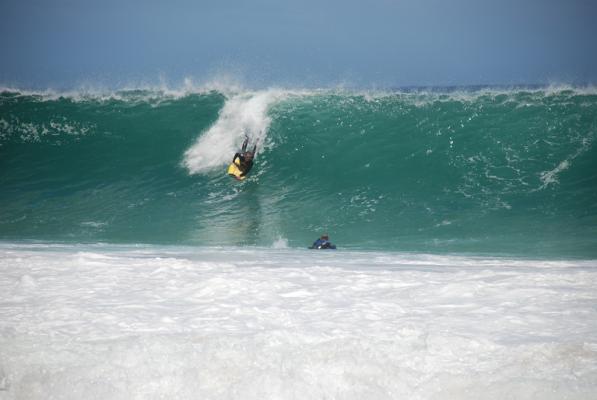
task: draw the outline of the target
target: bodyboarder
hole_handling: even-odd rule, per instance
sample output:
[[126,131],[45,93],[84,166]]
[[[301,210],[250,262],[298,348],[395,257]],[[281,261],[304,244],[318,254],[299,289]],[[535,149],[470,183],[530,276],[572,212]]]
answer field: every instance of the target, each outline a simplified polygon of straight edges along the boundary
[[246,151],[249,139],[246,136],[240,152],[235,153],[233,158],[232,163],[237,168],[240,173],[233,173],[229,167],[228,173],[232,176],[239,180],[243,180],[252,168],[255,154],[257,146],[257,143],[253,147],[251,151]]

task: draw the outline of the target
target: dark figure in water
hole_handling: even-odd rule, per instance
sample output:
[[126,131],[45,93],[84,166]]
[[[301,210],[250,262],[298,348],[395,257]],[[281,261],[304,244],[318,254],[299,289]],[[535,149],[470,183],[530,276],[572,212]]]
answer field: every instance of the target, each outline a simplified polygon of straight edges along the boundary
[[336,246],[329,242],[329,238],[327,234],[323,234],[320,238],[316,240],[310,248],[311,249],[336,249]]
[[253,160],[256,152],[257,144],[254,145],[251,151],[246,150],[249,138],[246,137],[241,148],[241,152],[237,152],[234,156],[232,162],[237,165],[241,172],[240,177],[243,177],[247,175],[251,169],[253,165]]

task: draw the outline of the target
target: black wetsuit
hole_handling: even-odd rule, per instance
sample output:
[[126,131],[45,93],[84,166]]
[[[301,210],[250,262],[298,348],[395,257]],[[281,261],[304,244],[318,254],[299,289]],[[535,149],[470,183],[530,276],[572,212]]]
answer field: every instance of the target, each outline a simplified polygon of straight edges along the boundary
[[[246,175],[251,169],[253,165],[253,162],[251,158],[251,160],[247,160],[244,155],[246,153],[236,153],[233,158],[233,163],[234,163],[238,165],[240,170],[242,171],[240,175],[242,177]],[[236,162],[237,158],[239,162],[237,163]]]
[[[240,177],[244,177],[251,169],[253,165],[253,158],[246,160],[246,153],[247,155],[246,149],[248,142],[248,136],[244,141],[240,153],[236,153],[233,158],[233,163],[237,164],[236,163],[237,157],[239,161],[238,165],[241,172]],[[254,158],[257,145],[255,144],[251,152]]]

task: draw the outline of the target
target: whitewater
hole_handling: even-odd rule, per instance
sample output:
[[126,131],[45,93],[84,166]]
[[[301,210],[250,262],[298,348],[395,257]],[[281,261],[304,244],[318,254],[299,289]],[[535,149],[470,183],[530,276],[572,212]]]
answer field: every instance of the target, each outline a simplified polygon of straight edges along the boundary
[[4,244],[0,248],[0,333],[0,399],[155,399],[159,398],[208,399],[462,399],[592,399],[597,392],[597,263],[593,261],[556,261],[366,252],[317,252],[285,248],[283,239],[273,248],[207,248],[95,245]]
[[[248,90],[237,87],[195,87],[188,81],[182,89],[154,88],[67,92],[0,89],[0,399],[504,399],[594,399],[597,395],[597,97],[595,88],[557,87],[409,89],[390,91],[286,89]],[[259,145],[255,165],[247,181],[237,183],[225,174],[225,167],[246,136]],[[311,251],[306,248],[322,233],[328,233],[337,251]]]

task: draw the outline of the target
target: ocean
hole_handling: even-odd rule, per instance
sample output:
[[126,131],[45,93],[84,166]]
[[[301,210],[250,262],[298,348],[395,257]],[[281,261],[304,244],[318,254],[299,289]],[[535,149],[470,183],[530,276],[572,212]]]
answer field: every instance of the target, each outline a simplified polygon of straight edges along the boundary
[[[0,90],[0,399],[151,399],[166,398],[189,399],[594,399],[597,393],[597,91],[593,87],[520,87],[416,88],[389,90],[320,89],[162,88],[60,91]],[[255,164],[247,180],[238,182],[226,175],[226,167],[246,136],[258,145]],[[324,232],[339,250],[314,252],[306,248]]]
[[[504,254],[541,257],[596,257],[597,245],[597,92],[577,89],[479,89],[369,93],[334,90],[308,91],[269,90],[229,93],[213,90],[195,93],[148,90],[115,91],[106,94],[2,92],[0,99],[0,239],[14,241],[34,239],[44,241],[173,244],[220,246],[268,246],[282,238],[292,247],[306,247],[324,231],[343,249]],[[224,173],[245,134],[259,143],[254,171],[246,182],[237,184]]]

